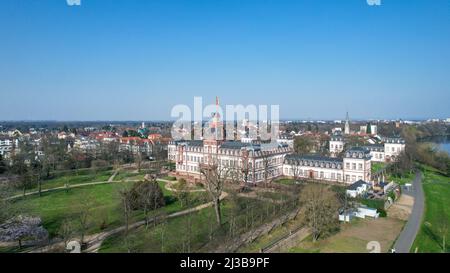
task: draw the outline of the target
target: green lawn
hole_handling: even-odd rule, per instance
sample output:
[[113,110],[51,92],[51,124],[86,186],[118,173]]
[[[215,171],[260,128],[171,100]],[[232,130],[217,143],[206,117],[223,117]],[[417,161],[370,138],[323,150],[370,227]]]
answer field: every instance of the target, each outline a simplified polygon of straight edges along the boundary
[[[77,215],[80,212],[81,202],[90,202],[92,206],[92,210],[90,220],[91,224],[88,230],[88,234],[96,233],[104,229],[111,229],[118,226],[123,225],[123,219],[120,207],[120,200],[118,190],[125,186],[131,186],[132,183],[122,184],[115,183],[113,184],[106,184],[89,186],[71,189],[67,192],[63,190],[45,193],[40,197],[36,195],[30,196],[16,200],[13,204],[13,209],[26,214],[38,216],[42,218],[44,226],[49,232],[52,237],[56,236],[64,220],[71,222],[75,228],[78,226]],[[168,191],[164,189],[164,182],[158,182],[163,188],[164,195],[166,199],[166,206],[152,213],[159,213],[163,210],[169,213],[173,213],[182,209],[179,201]],[[192,193],[196,197],[195,202],[191,205],[197,205],[204,202],[204,193]],[[133,212],[131,222],[136,221],[143,220],[143,213],[140,211]]]
[[[112,169],[106,171],[96,171],[98,172],[90,171],[80,171],[79,173],[73,172],[47,180],[42,180],[42,190],[58,187],[63,187],[66,183],[70,185],[82,184],[86,183],[97,182],[103,182],[107,181],[113,173]],[[27,192],[36,191],[38,190],[38,187],[35,183],[31,188],[27,189]],[[13,194],[19,194],[23,193],[23,189],[16,189]]]
[[100,226],[104,220],[107,227],[119,226],[121,220],[121,216],[119,208],[120,200],[119,201],[118,189],[123,185],[115,184],[105,184],[71,189],[67,192],[62,190],[54,192],[44,193],[42,197],[35,195],[22,198],[14,202],[13,207],[20,212],[41,217],[43,221],[44,226],[49,232],[52,237],[57,234],[62,222],[66,219],[71,222],[76,226],[77,224],[76,218],[81,206],[79,202],[85,202],[87,197],[92,204],[92,209],[91,226],[88,233],[94,233],[100,231]]
[[295,184],[295,180],[293,179],[287,178],[284,178],[276,180],[273,182],[276,183],[286,185],[293,185]]
[[424,174],[423,185],[425,196],[425,212],[423,222],[420,230],[412,247],[411,251],[415,252],[417,247],[418,252],[433,253],[438,253],[443,251],[443,232],[442,227],[447,226],[446,239],[446,253],[450,252],[450,177],[447,177],[432,168],[425,167],[423,171]]
[[144,180],[145,174],[146,173],[142,171],[138,173],[139,172],[132,171],[128,171],[122,170],[124,171],[119,171],[117,175],[115,176],[114,181],[133,180]]

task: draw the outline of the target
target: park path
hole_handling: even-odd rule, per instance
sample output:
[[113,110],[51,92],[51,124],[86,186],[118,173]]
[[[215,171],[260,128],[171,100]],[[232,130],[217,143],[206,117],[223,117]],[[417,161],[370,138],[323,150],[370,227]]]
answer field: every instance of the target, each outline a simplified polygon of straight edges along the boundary
[[424,211],[424,194],[422,184],[422,172],[416,172],[415,178],[413,182],[412,196],[414,197],[414,203],[411,214],[405,226],[397,240],[394,246],[395,252],[400,253],[410,253],[413,244],[421,225]]
[[[87,253],[97,253],[100,248],[103,241],[109,237],[118,233],[125,231],[126,226],[124,225],[108,231],[102,232],[96,234],[85,236],[87,248],[84,252]],[[213,202],[210,202],[188,209],[170,214],[166,217],[169,219],[186,215],[191,213],[200,211],[213,205]],[[49,246],[43,247],[32,251],[29,253],[38,253],[47,252],[56,247],[64,248],[64,242],[58,242]],[[146,224],[145,220],[133,223],[128,226],[130,230],[137,228]],[[228,196],[227,192],[223,192],[220,198],[221,201]],[[149,219],[148,224],[152,223],[156,219],[152,218],[153,219]]]
[[[126,229],[125,225],[112,230],[85,236],[88,247],[85,252],[89,253],[98,252],[99,249],[103,241],[110,236],[122,232]],[[119,173],[118,169],[107,181],[86,183],[71,185],[70,188],[78,188],[87,186],[128,182],[136,182],[140,180],[128,180],[114,181],[115,176]],[[209,203],[202,204],[192,208],[170,214],[167,217],[168,219],[185,215],[205,209],[212,206],[214,202],[207,202]],[[46,252],[57,246],[64,247],[64,242],[58,242],[48,246],[31,251],[32,252]],[[158,179],[156,181],[165,182],[165,188],[170,191],[176,192],[177,190],[171,187],[178,182],[162,179]],[[129,230],[134,229],[146,224],[147,221],[143,220],[129,225]],[[64,186],[40,191],[43,193],[53,191],[67,189]],[[7,199],[14,199],[23,197],[25,195],[22,194],[10,197]],[[219,199],[222,200],[229,195],[224,191]],[[205,192],[205,189],[200,189],[198,190],[189,190],[189,192]],[[25,196],[31,195],[40,193],[37,191],[27,193]],[[148,222],[149,224],[156,220],[152,218]],[[9,244],[3,246],[11,246]]]
[[[178,181],[174,181],[163,179],[157,178],[159,179],[155,179],[160,182],[164,182],[165,183],[165,187],[168,191],[177,192],[178,192],[178,190],[172,187],[179,182]],[[188,190],[186,191],[192,193],[195,192],[206,192],[206,189],[197,189],[195,190]],[[147,176],[146,179],[148,179]]]
[[118,173],[119,173],[120,169],[116,169],[109,179],[108,178],[108,182],[113,182]]
[[[69,187],[63,186],[46,189],[42,189],[41,193],[45,193],[54,191],[70,189],[74,188],[78,188],[87,186],[98,185],[107,184],[118,183],[133,182],[137,182],[141,180],[121,180],[119,181],[113,181],[111,182],[107,181],[95,182],[83,183],[71,185]],[[25,194],[20,194],[8,197],[6,200],[12,200],[28,196],[39,194],[39,191],[31,191],[33,192],[28,192],[24,195]]]

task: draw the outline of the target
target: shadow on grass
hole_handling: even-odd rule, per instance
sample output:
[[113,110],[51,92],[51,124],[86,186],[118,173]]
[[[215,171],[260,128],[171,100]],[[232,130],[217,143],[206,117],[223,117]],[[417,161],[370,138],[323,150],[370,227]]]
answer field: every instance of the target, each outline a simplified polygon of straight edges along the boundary
[[429,227],[425,225],[423,229],[425,234],[435,243],[442,249],[443,245],[442,244],[442,238],[439,237],[441,236],[436,235],[434,231]]

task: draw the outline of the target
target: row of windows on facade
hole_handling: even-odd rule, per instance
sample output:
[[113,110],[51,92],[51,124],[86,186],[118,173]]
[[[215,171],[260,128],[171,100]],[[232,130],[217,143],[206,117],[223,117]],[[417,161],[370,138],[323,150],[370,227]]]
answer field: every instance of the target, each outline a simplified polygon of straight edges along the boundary
[[396,147],[391,147],[391,152],[396,152],[400,153],[402,149],[400,147],[394,148]]
[[[346,165],[346,169],[349,169],[356,170],[357,165],[358,164],[354,163],[351,164],[347,162]],[[363,165],[364,164],[360,163],[358,165],[358,170],[363,170]]]
[[341,164],[329,163],[325,163],[321,162],[320,164],[319,162],[300,160],[302,161],[300,161],[291,160],[287,162],[287,164],[303,166],[317,167],[326,168],[341,169],[342,167],[342,165]]
[[[301,166],[318,167],[330,169],[329,168],[337,169],[341,169],[341,165],[339,164],[334,164],[326,163],[320,162],[322,163],[310,161],[300,161],[298,165]],[[363,170],[363,165],[364,164],[360,163],[358,165],[355,163],[350,164],[348,161],[346,164],[346,169],[349,169],[356,170],[357,165],[358,166],[358,170]],[[294,162],[290,162],[291,165]]]
[[[229,160],[221,159],[219,164],[226,166],[230,166],[234,167],[239,165],[240,167],[242,164],[242,160]],[[184,161],[198,163],[204,163],[205,161],[203,157],[195,156],[188,156],[184,155],[183,157]],[[282,164],[283,162],[283,158],[281,157],[275,157],[273,158],[268,158],[266,162],[271,165],[278,164]],[[258,168],[262,168],[264,165],[264,161],[256,161],[255,165],[257,169]],[[249,167],[251,168],[253,164],[251,163],[253,162],[249,162]]]
[[333,148],[337,149],[341,149],[342,150],[343,149],[343,145],[337,145],[336,143],[335,147],[332,143],[330,146],[332,150]]
[[[177,169],[182,171],[195,172],[199,173],[201,169],[197,166],[191,165],[177,165]],[[282,175],[282,168],[280,167],[281,168],[276,168],[270,169],[267,173],[267,177],[270,178],[277,177],[281,175]],[[254,175],[255,175],[255,179],[258,180],[265,178],[265,176],[266,172],[256,172]],[[244,178],[245,174],[238,172],[236,177]],[[253,174],[249,172],[248,177],[248,179],[251,180],[253,179]]]
[[[312,173],[313,178],[327,179],[329,180],[342,181],[342,174],[340,173],[329,173],[321,171],[320,172],[316,171],[311,172],[310,170],[296,170],[297,173],[294,173],[294,170],[291,168],[285,168],[285,174],[287,174],[290,176],[297,176],[301,177],[310,178]],[[350,182],[354,182],[358,180],[362,180],[363,176],[350,175],[346,175],[345,177],[345,181]]]

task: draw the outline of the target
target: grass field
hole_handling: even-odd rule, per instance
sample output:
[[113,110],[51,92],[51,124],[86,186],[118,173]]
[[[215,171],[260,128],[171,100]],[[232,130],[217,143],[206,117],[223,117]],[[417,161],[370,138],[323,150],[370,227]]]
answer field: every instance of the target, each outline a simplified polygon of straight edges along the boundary
[[105,221],[107,227],[119,226],[121,219],[119,207],[120,202],[117,190],[122,186],[118,184],[106,184],[104,185],[87,186],[81,188],[71,189],[67,192],[61,191],[45,193],[40,197],[36,195],[19,199],[13,204],[13,208],[20,212],[41,217],[43,221],[44,226],[49,232],[51,236],[55,236],[64,220],[70,221],[76,226],[77,222],[76,218],[81,206],[79,202],[86,202],[87,198],[92,204],[92,209],[91,226],[88,231],[90,233],[98,232],[103,221]]
[[276,183],[286,185],[293,185],[295,184],[295,180],[293,179],[287,178],[284,178],[276,180],[273,182]]
[[[47,180],[42,181],[42,190],[48,189],[65,186],[65,184],[72,185],[88,183],[95,182],[102,182],[107,181],[113,173],[112,169],[105,171],[80,171],[79,173],[73,172]],[[27,192],[36,191],[38,190],[38,186],[34,183],[33,187],[27,189]],[[23,189],[17,189],[14,191],[14,195],[23,193]]]
[[114,181],[118,181],[133,180],[144,180],[145,172],[141,171],[142,172],[132,171],[128,171],[122,170],[118,172],[118,174],[114,177]]
[[[120,200],[118,190],[126,185],[115,183],[113,184],[96,185],[70,189],[67,193],[65,190],[45,193],[40,197],[36,195],[18,199],[13,204],[13,210],[41,217],[45,228],[49,231],[51,237],[56,236],[64,220],[69,221],[76,229],[78,225],[77,216],[80,210],[81,203],[89,202],[91,209],[90,225],[88,230],[88,234],[96,233],[104,229],[111,229],[123,224],[123,218],[120,207]],[[168,191],[164,189],[164,182],[158,182],[163,189],[166,202],[166,206],[152,213],[159,213],[163,210],[168,213],[176,212],[182,209],[179,201]],[[204,202],[204,193],[192,193],[196,197],[193,205],[197,205]],[[133,212],[131,222],[141,220],[143,220],[143,213],[140,211]],[[125,184],[130,187],[132,182]]]
[[[417,251],[428,253],[430,252],[435,253],[443,252],[443,235],[446,234],[446,242],[445,252],[450,252],[450,178],[445,176],[434,169],[427,167],[423,167],[424,178],[423,181],[423,187],[425,195],[425,212],[422,225],[411,250],[413,252]],[[447,231],[445,232],[445,226],[447,227]]]

